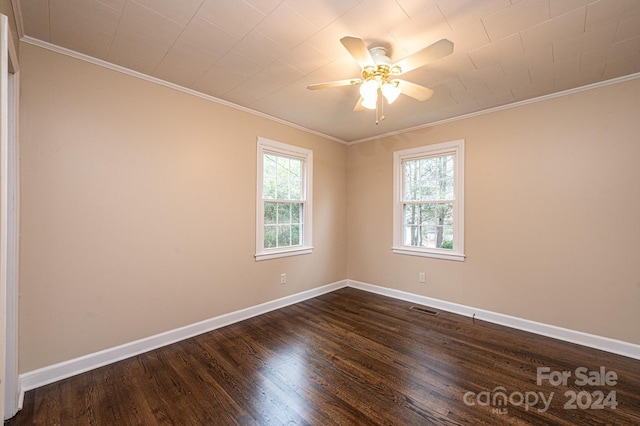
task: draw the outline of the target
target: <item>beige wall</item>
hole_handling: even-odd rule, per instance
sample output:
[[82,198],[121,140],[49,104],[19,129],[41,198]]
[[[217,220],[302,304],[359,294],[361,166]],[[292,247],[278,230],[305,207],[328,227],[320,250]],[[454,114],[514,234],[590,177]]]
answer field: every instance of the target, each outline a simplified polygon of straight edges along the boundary
[[[30,371],[274,299],[346,279],[346,146],[266,119],[23,43],[21,47],[22,84],[21,105],[21,147],[20,372]],[[256,140],[257,135],[314,150],[314,254],[260,262],[255,262],[255,229]],[[287,285],[280,285],[280,273],[287,273]]]
[[[348,158],[349,278],[562,327],[640,344],[640,78],[636,80],[450,123],[402,135],[350,146]],[[463,263],[392,254],[392,151],[405,148],[448,141],[466,139],[465,202],[466,259]],[[428,284],[418,284],[418,274],[426,271]]]

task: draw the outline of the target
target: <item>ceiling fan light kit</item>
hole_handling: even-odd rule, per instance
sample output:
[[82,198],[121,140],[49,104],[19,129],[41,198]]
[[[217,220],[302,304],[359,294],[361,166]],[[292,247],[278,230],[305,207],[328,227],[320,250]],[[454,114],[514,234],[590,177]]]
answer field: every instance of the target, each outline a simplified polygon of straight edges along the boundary
[[381,111],[383,108],[384,98],[391,105],[401,93],[420,101],[424,101],[430,98],[434,92],[430,89],[395,77],[453,53],[453,43],[447,39],[442,39],[426,47],[404,59],[394,64],[388,56],[386,48],[377,46],[368,49],[363,40],[357,37],[347,36],[340,40],[343,45],[360,66],[362,70],[362,79],[353,79],[314,84],[306,87],[311,90],[352,85],[360,85],[360,97],[353,110],[358,111],[365,109],[376,109],[376,125],[380,120],[384,120],[384,115],[378,115],[378,103]]

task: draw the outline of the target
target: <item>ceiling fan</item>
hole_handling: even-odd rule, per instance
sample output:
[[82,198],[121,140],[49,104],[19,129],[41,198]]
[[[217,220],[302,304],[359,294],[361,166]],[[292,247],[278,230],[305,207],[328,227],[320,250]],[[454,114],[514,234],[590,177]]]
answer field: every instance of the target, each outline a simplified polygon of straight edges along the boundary
[[[354,85],[360,85],[360,98],[354,107],[354,111],[359,111],[365,108],[372,109],[383,108],[383,96],[390,105],[401,93],[420,101],[425,101],[433,95],[433,90],[395,77],[447,56],[453,52],[453,43],[446,39],[442,39],[393,64],[387,54],[387,49],[383,47],[373,47],[369,49],[361,38],[351,36],[347,36],[339,40],[360,66],[362,70],[361,78],[347,79],[309,85],[308,89],[313,90]],[[376,112],[376,124],[378,124],[378,116]],[[380,120],[384,120],[384,115],[381,115]],[[377,96],[380,91],[382,97]]]

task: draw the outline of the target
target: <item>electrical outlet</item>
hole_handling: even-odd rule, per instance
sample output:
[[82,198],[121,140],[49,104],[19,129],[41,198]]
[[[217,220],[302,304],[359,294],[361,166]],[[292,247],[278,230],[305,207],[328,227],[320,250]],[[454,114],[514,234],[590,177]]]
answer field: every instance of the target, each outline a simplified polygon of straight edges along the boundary
[[426,283],[426,274],[424,272],[420,272],[419,275],[419,282],[422,283]]
[[280,277],[280,283],[282,284],[286,284],[286,273],[282,273]]

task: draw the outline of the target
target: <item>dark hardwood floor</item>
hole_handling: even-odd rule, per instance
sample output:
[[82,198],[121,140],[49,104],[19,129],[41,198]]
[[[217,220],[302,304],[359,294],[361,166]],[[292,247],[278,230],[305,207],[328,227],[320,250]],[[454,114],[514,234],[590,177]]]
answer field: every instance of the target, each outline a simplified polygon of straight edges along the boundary
[[[287,424],[480,425],[521,424],[550,425],[640,425],[640,361],[444,312],[436,316],[409,309],[413,304],[349,288],[331,293],[27,392],[23,409],[8,425],[274,425]],[[537,367],[547,368],[545,377],[537,384]],[[564,372],[570,372],[565,384],[561,383]]]

